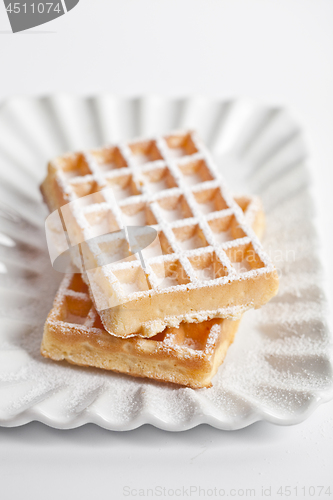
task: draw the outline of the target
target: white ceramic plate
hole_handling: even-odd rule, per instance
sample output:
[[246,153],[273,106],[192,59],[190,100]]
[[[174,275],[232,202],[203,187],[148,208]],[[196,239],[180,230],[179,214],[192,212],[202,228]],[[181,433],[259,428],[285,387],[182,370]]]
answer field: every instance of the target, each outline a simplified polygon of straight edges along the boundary
[[[238,429],[262,419],[281,424],[296,423],[306,418],[318,405],[332,397],[332,367],[330,337],[325,321],[325,311],[313,217],[313,205],[308,190],[308,177],[304,162],[306,154],[300,131],[284,110],[263,108],[244,102],[185,99],[172,100],[156,97],[133,99],[120,99],[105,95],[92,98],[65,96],[30,99],[14,99],[4,102],[0,109],[0,287],[0,424],[13,427],[35,419],[57,428],[71,428],[91,422],[112,430],[127,430],[148,423],[167,430],[184,430],[205,422],[222,429]],[[267,215],[267,228],[264,244],[281,274],[279,295],[263,308],[246,314],[236,338],[214,380],[212,388],[196,390],[90,369],[76,367],[43,359],[39,353],[43,325],[61,277],[52,270],[46,250],[43,224],[46,213],[37,187],[45,175],[47,159],[66,151],[86,148],[137,136],[144,136],[188,127],[196,128],[211,149],[225,177],[237,192],[257,193],[262,197]]]

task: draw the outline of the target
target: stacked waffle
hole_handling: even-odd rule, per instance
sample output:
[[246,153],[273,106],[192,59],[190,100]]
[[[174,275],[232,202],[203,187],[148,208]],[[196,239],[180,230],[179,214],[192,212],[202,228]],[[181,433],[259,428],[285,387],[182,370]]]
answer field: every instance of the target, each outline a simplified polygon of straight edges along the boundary
[[[112,147],[64,156],[51,162],[41,190],[50,209],[55,212],[49,218],[49,226],[57,236],[53,256],[60,256],[70,249],[73,273],[67,273],[46,322],[41,350],[44,356],[81,365],[94,366],[138,376],[173,382],[196,388],[209,386],[235,335],[241,315],[248,309],[261,307],[276,294],[278,286],[277,273],[258,241],[263,231],[264,217],[258,198],[245,197],[233,198],[216,168],[206,148],[192,131],[144,140],[128,142]],[[137,229],[135,236],[136,248],[131,239],[132,227]],[[148,227],[154,229],[154,238],[144,229]]]

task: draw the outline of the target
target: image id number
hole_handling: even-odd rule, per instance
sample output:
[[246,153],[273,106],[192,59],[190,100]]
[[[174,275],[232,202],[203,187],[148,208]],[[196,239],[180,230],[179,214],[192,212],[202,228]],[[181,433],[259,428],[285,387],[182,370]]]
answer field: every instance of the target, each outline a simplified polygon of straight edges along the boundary
[[56,12],[60,14],[62,12],[62,8],[59,2],[35,3],[26,3],[22,4],[18,2],[14,2],[9,4],[6,9],[8,13],[25,13],[29,12],[34,14],[35,13],[41,13],[39,14],[45,13]]
[[317,497],[315,498],[322,497],[329,497],[332,495],[330,487],[321,486],[297,487],[286,486],[282,487],[282,485],[277,491],[277,495],[283,497],[287,497],[292,496],[293,498],[298,497]]

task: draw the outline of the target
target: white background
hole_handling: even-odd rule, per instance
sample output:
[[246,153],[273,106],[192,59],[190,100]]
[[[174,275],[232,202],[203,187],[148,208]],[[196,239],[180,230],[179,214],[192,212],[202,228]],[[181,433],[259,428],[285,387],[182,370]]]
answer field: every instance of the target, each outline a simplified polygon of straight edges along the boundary
[[[332,220],[333,118],[333,2],[328,0],[82,0],[71,12],[55,21],[24,33],[11,34],[4,7],[0,3],[0,100],[16,95],[37,95],[63,91],[82,94],[110,91],[117,95],[134,96],[151,93],[174,96],[203,95],[222,98],[245,97],[264,103],[286,106],[304,129],[310,152],[310,165],[318,212],[318,226],[323,244],[322,252],[329,298],[333,297],[333,277],[331,251],[333,244]],[[224,488],[226,497],[232,488],[241,490],[235,498],[262,498],[262,486],[268,488],[266,498],[279,499],[278,486],[292,486],[291,498],[314,498],[309,491],[304,494],[303,486],[330,486],[333,499],[333,403],[321,407],[303,423],[292,427],[278,427],[262,422],[236,432],[222,432],[205,426],[182,433],[167,433],[147,426],[132,432],[114,433],[92,426],[70,431],[58,431],[36,423],[14,429],[0,429],[0,463],[1,499],[79,498],[83,500],[93,498],[122,499],[126,485],[139,495],[138,489],[160,486],[170,489],[195,486],[207,489]],[[247,491],[255,487],[256,496]]]

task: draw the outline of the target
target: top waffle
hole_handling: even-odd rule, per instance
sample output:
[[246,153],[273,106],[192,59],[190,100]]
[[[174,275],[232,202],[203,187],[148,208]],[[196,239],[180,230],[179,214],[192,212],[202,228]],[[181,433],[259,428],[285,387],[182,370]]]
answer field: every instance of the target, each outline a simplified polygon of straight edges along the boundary
[[[56,159],[49,164],[47,177],[42,186],[42,191],[50,208],[54,210],[61,207],[61,221],[66,230],[70,245],[80,245],[80,256],[86,270],[84,277],[88,283],[92,297],[106,329],[115,335],[124,337],[133,335],[152,336],[169,326],[177,326],[181,321],[190,322],[203,321],[214,317],[237,318],[248,308],[261,306],[274,296],[278,287],[277,273],[252,230],[246,223],[241,209],[234,200],[217,171],[206,149],[193,132],[185,132],[146,140],[134,141],[84,153],[70,154]],[[157,230],[158,238],[139,254],[129,252],[128,232],[114,233],[120,228],[137,225],[151,225]],[[115,256],[110,263],[109,255]]]

